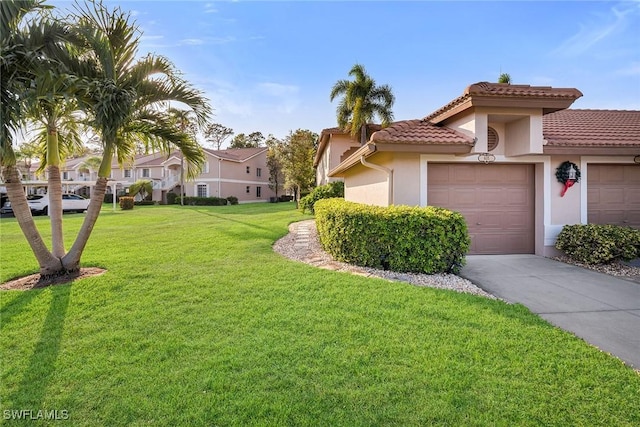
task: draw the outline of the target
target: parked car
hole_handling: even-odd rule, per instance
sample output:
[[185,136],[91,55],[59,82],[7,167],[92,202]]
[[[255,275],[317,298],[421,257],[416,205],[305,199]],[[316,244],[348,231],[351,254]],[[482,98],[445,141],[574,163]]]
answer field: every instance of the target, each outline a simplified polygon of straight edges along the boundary
[[[81,213],[87,210],[90,200],[75,194],[62,194],[62,204],[63,212],[77,212]],[[45,215],[48,213],[49,199],[48,193],[43,195],[27,195],[27,202],[30,207],[32,214],[36,215],[40,214]],[[0,212],[3,213],[13,213],[10,202],[6,201]]]

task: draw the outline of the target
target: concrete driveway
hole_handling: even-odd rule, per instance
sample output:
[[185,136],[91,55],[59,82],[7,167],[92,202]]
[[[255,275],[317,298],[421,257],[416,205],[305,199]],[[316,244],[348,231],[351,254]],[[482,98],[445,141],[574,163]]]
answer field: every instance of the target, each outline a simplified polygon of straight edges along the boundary
[[460,275],[487,291],[507,301],[522,304],[554,325],[571,332],[602,350],[619,358],[636,369],[640,369],[640,284],[534,255],[467,255],[467,263]]

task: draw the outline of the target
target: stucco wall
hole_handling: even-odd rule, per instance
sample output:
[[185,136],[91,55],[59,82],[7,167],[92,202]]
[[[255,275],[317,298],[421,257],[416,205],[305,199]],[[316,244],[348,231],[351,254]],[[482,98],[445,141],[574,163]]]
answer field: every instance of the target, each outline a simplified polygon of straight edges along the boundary
[[580,165],[580,157],[558,156],[552,156],[550,163],[550,195],[551,217],[551,224],[556,225],[579,224],[581,221],[581,193],[580,189],[582,182],[574,184],[573,187],[569,188],[562,198],[560,194],[564,186],[557,181],[555,174],[557,169],[562,162],[567,161]]
[[357,165],[349,170],[345,176],[345,199],[354,202],[380,206],[388,206],[388,183],[386,174],[380,171],[368,168],[361,165]]

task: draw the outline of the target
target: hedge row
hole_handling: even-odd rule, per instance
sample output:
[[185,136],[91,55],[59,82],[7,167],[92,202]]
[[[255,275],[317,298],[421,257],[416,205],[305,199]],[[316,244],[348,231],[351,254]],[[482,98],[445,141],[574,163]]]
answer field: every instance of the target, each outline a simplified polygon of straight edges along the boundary
[[410,272],[434,274],[446,272],[455,273],[464,265],[465,255],[469,248],[470,241],[465,220],[460,213],[436,207],[424,207],[393,206],[385,208],[344,201],[343,199],[323,199],[315,203],[316,223],[322,247],[337,260],[367,267],[387,269],[399,272]]
[[588,264],[604,264],[619,260],[628,260],[640,257],[640,230],[630,227],[612,225],[579,224],[564,226],[556,241],[556,248],[565,252],[565,254],[576,261]]
[[[226,198],[212,197],[202,197],[184,196],[184,205],[197,206],[221,206],[229,204],[230,205],[238,205],[238,198],[234,196],[230,196]],[[167,204],[180,204],[180,194],[168,193],[167,196]]]

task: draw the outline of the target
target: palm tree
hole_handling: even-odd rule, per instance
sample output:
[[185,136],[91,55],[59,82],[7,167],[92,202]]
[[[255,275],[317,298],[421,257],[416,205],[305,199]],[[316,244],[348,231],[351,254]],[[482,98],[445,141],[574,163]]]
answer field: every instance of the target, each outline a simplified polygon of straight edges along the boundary
[[[55,105],[59,94],[58,90],[65,91],[65,79],[57,73],[59,63],[54,59],[64,48],[64,43],[67,32],[65,26],[44,17],[27,21],[26,17],[33,12],[39,12],[48,8],[41,0],[9,1],[0,3],[1,56],[0,54],[1,98],[0,162],[7,192],[15,216],[39,264],[42,275],[54,274],[60,267],[59,255],[63,252],[61,225],[54,225],[57,219],[52,219],[52,228],[54,244],[53,253],[48,250],[34,223],[22,186],[20,174],[16,166],[16,155],[13,144],[13,135],[31,114],[47,116],[52,126],[50,130],[52,150],[57,152],[57,137],[55,126],[59,111]],[[56,153],[47,153],[51,163],[55,163]],[[61,194],[59,204],[61,222]],[[43,108],[36,113],[37,105]]]
[[[193,112],[189,110],[178,109],[174,108],[169,108],[169,113],[180,131],[184,132],[191,136],[195,143],[197,131],[197,124]],[[185,173],[184,156],[181,155],[180,185],[180,205],[184,206],[184,189]]]
[[507,84],[511,84],[511,76],[507,73],[501,73],[498,80],[498,83]]
[[331,102],[338,96],[343,96],[337,108],[337,116],[338,126],[342,129],[349,132],[353,138],[360,132],[361,136],[361,144],[367,143],[366,125],[372,122],[375,116],[379,117],[384,128],[393,121],[392,107],[395,99],[390,86],[386,85],[377,86],[374,81],[366,72],[363,66],[356,63],[349,72],[349,76],[354,76],[354,80],[338,80],[331,90],[330,98]]
[[61,260],[63,271],[73,271],[79,268],[80,259],[100,212],[114,155],[121,164],[133,156],[137,141],[142,141],[148,151],[158,151],[169,152],[176,147],[181,150],[188,166],[188,175],[198,174],[204,162],[204,155],[200,146],[186,133],[177,128],[166,110],[168,102],[177,101],[193,111],[199,125],[206,123],[211,110],[201,92],[195,89],[181,77],[171,62],[165,58],[149,55],[140,59],[136,58],[140,35],[135,25],[130,22],[130,15],[119,8],[108,10],[100,1],[76,5],[74,34],[88,49],[86,55],[89,59],[82,73],[80,104],[89,117],[88,122],[101,137],[103,153],[96,183],[85,218],[74,244]]

